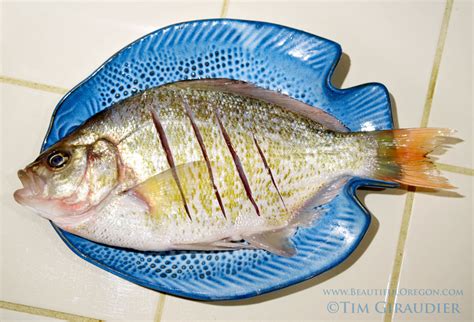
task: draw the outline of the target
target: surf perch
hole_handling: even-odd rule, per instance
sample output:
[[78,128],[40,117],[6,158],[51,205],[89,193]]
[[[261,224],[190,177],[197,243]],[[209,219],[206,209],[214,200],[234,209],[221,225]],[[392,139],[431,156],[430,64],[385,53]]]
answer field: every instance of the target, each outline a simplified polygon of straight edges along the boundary
[[99,243],[145,251],[186,250],[220,250],[244,248],[260,248],[286,257],[296,253],[290,239],[298,227],[307,226],[324,214],[320,207],[336,197],[346,181],[354,176],[377,179],[430,188],[452,188],[445,178],[441,177],[427,154],[445,142],[444,138],[453,134],[449,129],[425,128],[350,133],[343,124],[327,113],[279,93],[259,88],[251,84],[227,79],[209,79],[173,83],[147,90],[120,102],[92,117],[72,133],[48,149],[18,174],[24,187],[14,193],[16,201],[52,221],[64,230]]

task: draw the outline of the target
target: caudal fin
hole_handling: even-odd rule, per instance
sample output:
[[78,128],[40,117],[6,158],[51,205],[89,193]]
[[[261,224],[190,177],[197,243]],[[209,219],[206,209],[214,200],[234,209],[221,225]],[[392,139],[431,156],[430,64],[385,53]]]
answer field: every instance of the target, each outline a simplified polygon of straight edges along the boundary
[[448,129],[432,128],[416,128],[414,129],[402,129],[372,132],[378,143],[378,153],[376,163],[376,169],[374,175],[377,179],[396,182],[414,186],[430,188],[443,188],[448,189],[455,187],[450,185],[447,179],[441,176],[432,161],[428,155],[432,151],[439,146],[443,145],[448,137],[452,135],[454,131]]

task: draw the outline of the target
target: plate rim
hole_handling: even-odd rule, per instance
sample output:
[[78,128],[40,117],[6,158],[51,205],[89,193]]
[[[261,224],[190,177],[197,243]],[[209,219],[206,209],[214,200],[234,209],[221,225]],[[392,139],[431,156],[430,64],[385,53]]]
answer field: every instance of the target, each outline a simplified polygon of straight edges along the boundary
[[[275,287],[271,287],[261,292],[249,292],[235,296],[225,296],[221,297],[194,292],[191,294],[178,291],[173,293],[158,289],[154,286],[130,274],[123,273],[94,259],[80,251],[64,234],[65,232],[51,221],[50,222],[57,234],[73,253],[90,263],[104,270],[128,281],[158,292],[188,299],[208,301],[240,300],[252,297],[259,296],[301,283],[330,270],[338,266],[348,258],[360,244],[366,234],[371,221],[371,215],[367,208],[358,200],[355,191],[360,187],[371,187],[392,188],[400,186],[394,183],[357,177],[352,177],[342,190],[358,208],[362,211],[364,218],[360,233],[347,251],[326,269],[316,273],[311,272],[291,282],[287,280],[283,283]],[[353,91],[363,87],[374,86],[381,88],[387,98],[387,110],[391,123],[389,129],[393,128],[393,115],[389,92],[384,84],[376,82],[369,82],[346,88],[336,88],[331,80],[337,65],[340,61],[342,53],[342,47],[338,43],[323,37],[309,33],[309,32],[275,23],[251,20],[222,18],[211,18],[180,22],[162,27],[148,33],[131,42],[113,54],[89,75],[71,89],[59,100],[54,109],[44,138],[41,147],[41,152],[45,149],[48,137],[51,133],[57,113],[64,102],[72,93],[85,84],[104,68],[109,63],[129,48],[147,37],[151,37],[158,32],[171,29],[181,25],[190,25],[194,23],[211,23],[215,22],[226,23],[247,23],[282,28],[304,34],[331,43],[335,49],[335,58],[325,76],[325,87],[336,94],[343,94],[349,91]]]

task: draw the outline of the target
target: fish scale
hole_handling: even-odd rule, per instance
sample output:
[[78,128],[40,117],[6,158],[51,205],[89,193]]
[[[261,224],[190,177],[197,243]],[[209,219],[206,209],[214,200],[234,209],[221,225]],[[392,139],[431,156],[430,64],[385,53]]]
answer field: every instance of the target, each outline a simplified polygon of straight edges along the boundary
[[166,161],[166,155],[162,149],[160,140],[156,134],[156,130],[151,119],[150,121],[145,122],[142,127],[133,132],[125,138],[121,140],[117,147],[123,163],[127,168],[132,169],[135,177],[134,183],[138,182],[142,182],[155,175],[169,169],[169,166]]

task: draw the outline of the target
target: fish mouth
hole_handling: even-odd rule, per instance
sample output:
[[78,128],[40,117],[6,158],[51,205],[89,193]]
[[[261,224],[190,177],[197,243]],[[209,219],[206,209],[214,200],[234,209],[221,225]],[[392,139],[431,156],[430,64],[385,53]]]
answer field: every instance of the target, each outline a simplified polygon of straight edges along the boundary
[[44,187],[44,181],[40,178],[31,172],[27,170],[19,170],[17,174],[24,188],[19,189],[14,192],[14,199],[19,203],[24,205],[29,200],[33,199],[39,195],[42,191]]
[[[30,209],[42,217],[53,221],[58,224],[62,225],[62,227],[74,224],[84,220],[90,216],[83,204],[78,203],[72,204],[65,203],[63,199],[57,199],[46,196],[46,182],[39,175],[27,168],[17,172],[18,177],[22,184],[23,188],[16,190],[13,195],[14,198],[17,203]],[[78,205],[80,209],[78,210]]]

